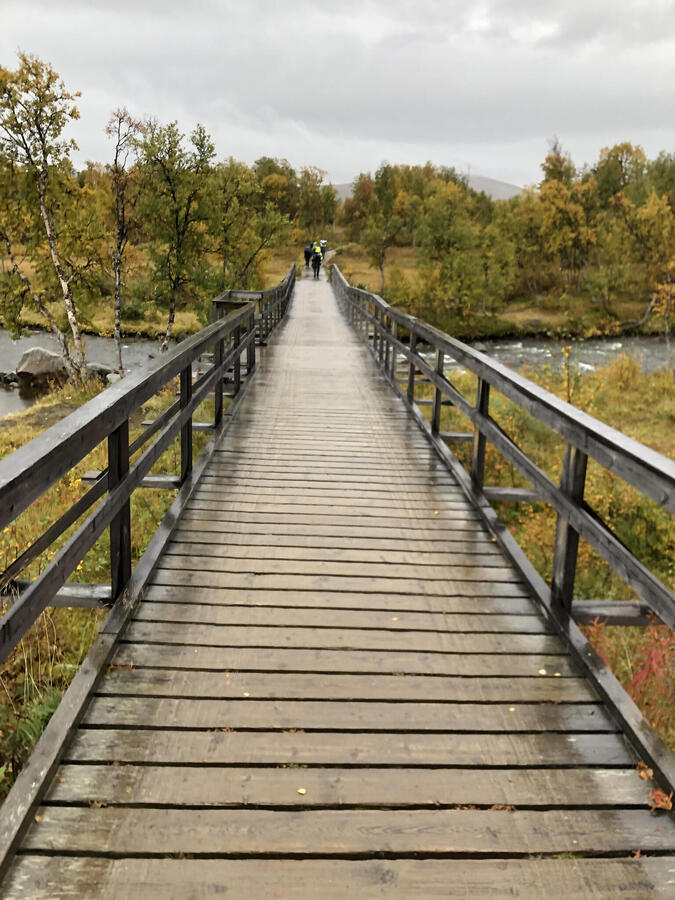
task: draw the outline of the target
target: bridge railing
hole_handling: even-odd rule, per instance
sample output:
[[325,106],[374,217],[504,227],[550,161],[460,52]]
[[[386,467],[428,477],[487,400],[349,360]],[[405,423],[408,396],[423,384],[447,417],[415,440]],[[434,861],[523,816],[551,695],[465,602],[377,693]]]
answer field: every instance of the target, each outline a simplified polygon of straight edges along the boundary
[[[194,429],[216,432],[223,427],[224,386],[230,369],[231,398],[240,393],[243,357],[247,376],[255,370],[257,332],[264,341],[286,312],[295,282],[294,265],[282,283],[272,290],[256,293],[256,303],[238,297],[242,292],[228,292],[214,301],[214,322],[148,365],[122,379],[20,449],[0,461],[0,532],[59,481],[69,474],[102,442],[107,442],[107,468],[81,479],[92,486],[70,508],[47,528],[0,573],[0,601],[9,608],[0,622],[0,664],[4,661],[47,606],[112,604],[124,595],[132,575],[131,522],[130,499],[135,490],[144,487],[179,488],[189,480],[193,469],[193,414],[207,398],[213,397],[213,423],[194,423]],[[110,536],[110,585],[81,585],[67,580],[107,528]],[[180,385],[178,398],[152,422],[142,422],[143,431],[130,443],[130,418],[177,377]],[[77,528],[34,580],[20,581],[20,575],[78,522]],[[152,469],[178,436],[180,440],[179,471],[174,476],[150,475]],[[214,362],[194,380],[192,367],[202,355],[211,352]]]
[[229,290],[224,292],[212,301],[214,322],[221,317],[224,311],[228,310],[233,301],[247,300],[256,304],[255,318],[258,343],[265,344],[270,334],[279,323],[285,314],[295,281],[295,263],[281,282],[272,288],[261,291]]
[[[474,503],[483,509],[503,537],[507,537],[489,502],[535,499],[549,503],[557,515],[551,585],[545,585],[522,553],[515,560],[530,583],[536,582],[545,600],[580,621],[589,621],[598,616],[615,624],[643,624],[647,622],[649,609],[671,628],[675,628],[675,597],[635,556],[583,498],[589,457],[668,511],[675,511],[675,463],[569,404],[491,358],[431,326],[397,310],[376,295],[349,285],[337,267],[333,267],[332,283],[346,317],[370,347],[376,361],[437,448],[441,451]],[[494,389],[563,438],[565,443],[560,482],[556,484],[490,416],[490,398]],[[597,603],[573,601],[579,536],[583,538],[639,596],[640,602]],[[488,442],[532,485],[529,489],[485,486],[485,456]],[[455,362],[478,377],[475,403],[470,403],[454,385],[446,373],[446,362]],[[453,405],[474,426],[469,433],[447,433],[440,430],[442,405]],[[446,445],[465,440],[471,442],[471,464],[467,472]],[[434,390],[431,399],[417,397],[418,375]],[[397,361],[405,360],[405,389],[401,389],[397,377]],[[420,408],[426,403],[431,407],[429,421]]]

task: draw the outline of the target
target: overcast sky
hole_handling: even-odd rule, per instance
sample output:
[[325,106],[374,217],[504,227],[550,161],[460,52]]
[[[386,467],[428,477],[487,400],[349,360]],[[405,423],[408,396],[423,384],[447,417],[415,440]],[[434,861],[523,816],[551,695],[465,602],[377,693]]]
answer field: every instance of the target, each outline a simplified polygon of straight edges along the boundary
[[71,128],[80,148],[78,164],[89,158],[107,162],[111,149],[103,129],[113,108],[125,105],[137,117],[154,116],[161,122],[176,120],[185,132],[201,121],[214,138],[219,157],[233,156],[249,163],[262,155],[286,157],[293,166],[318,165],[336,183],[351,181],[360,171],[375,170],[382,161],[450,165],[465,173],[486,175],[520,185],[538,182],[549,141],[556,134],[577,165],[595,161],[601,148],[625,140],[642,145],[649,156],[675,149],[675,0],[559,0],[549,7],[547,0],[354,0],[323,1],[253,0],[1,0],[0,65],[14,68],[17,48],[50,61],[72,91],[81,90],[81,119]]

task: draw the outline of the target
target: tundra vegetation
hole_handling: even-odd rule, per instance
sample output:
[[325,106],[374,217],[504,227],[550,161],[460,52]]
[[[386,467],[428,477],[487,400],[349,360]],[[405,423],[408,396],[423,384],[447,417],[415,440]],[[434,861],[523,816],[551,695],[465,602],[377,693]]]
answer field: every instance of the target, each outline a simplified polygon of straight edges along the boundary
[[[322,170],[310,166],[296,172],[287,161],[265,156],[249,166],[230,157],[218,159],[212,140],[202,125],[186,136],[176,122],[136,121],[123,106],[112,112],[107,127],[111,159],[75,170],[67,128],[78,116],[77,97],[48,63],[21,53],[15,70],[0,68],[0,319],[14,334],[38,324],[55,334],[72,380],[27,412],[0,422],[0,457],[9,454],[99,390],[84,378],[84,333],[115,334],[119,371],[123,376],[122,337],[143,333],[168,340],[208,322],[211,297],[228,287],[258,288],[279,282],[307,239],[326,236],[349,280],[382,293],[390,302],[462,338],[539,332],[564,336],[620,333],[631,329],[670,336],[674,252],[675,156],[665,153],[650,161],[639,147],[624,143],[602,151],[596,164],[578,169],[556,141],[544,161],[542,183],[505,202],[474,192],[452,168],[384,164],[375,172],[358,175],[350,198],[341,203]],[[102,612],[59,608],[45,613],[0,671],[0,797],[8,789],[87,650],[100,624]],[[582,376],[569,361],[562,372],[532,372],[528,375],[582,408],[668,455],[674,446],[671,372],[644,373],[624,358],[608,369]],[[675,747],[671,712],[675,647],[672,632],[657,624],[644,629],[608,628],[599,623],[588,628],[588,635],[664,738]],[[672,528],[662,511],[600,473],[589,472],[589,498],[626,543],[664,581],[672,585]],[[104,448],[100,448],[0,534],[0,572],[83,493],[82,472],[105,467]],[[549,575],[553,521],[545,506],[516,503],[500,511],[544,577]],[[518,411],[505,404],[494,412],[502,426],[553,476],[561,454]],[[133,554],[138,560],[173,496],[169,491],[146,491],[132,498]],[[583,598],[628,598],[624,585],[582,545],[578,592]],[[90,584],[108,581],[108,545],[104,536],[82,562],[74,577]],[[491,484],[518,484],[518,476],[491,452],[488,457]],[[142,418],[155,416],[175,398],[173,386],[149,402],[131,429],[135,437]],[[154,471],[177,471],[176,447],[170,448]],[[38,575],[59,546],[35,561],[27,577]],[[470,376],[458,376],[457,385],[469,395],[474,389]],[[460,427],[445,409],[447,430]]]

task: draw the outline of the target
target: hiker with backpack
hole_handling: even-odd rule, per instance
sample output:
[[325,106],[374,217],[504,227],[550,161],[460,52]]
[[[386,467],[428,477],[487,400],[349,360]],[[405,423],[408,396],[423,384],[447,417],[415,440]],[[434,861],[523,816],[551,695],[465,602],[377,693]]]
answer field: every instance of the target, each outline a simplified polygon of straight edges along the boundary
[[319,279],[319,274],[323,256],[321,249],[318,243],[314,242],[312,250],[311,262],[314,274],[314,279]]

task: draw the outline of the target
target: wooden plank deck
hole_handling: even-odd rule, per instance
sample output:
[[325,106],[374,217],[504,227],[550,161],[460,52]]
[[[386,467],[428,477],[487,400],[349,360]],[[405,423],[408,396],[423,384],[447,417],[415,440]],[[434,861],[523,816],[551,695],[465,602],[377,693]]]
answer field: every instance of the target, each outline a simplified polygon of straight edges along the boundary
[[247,399],[177,527],[105,679],[94,696],[3,886],[3,898],[226,896],[230,898],[517,897],[667,897],[675,892],[675,832],[671,818],[649,811],[649,790],[615,725],[450,476],[340,317],[327,283],[301,280],[288,321],[268,348]]

